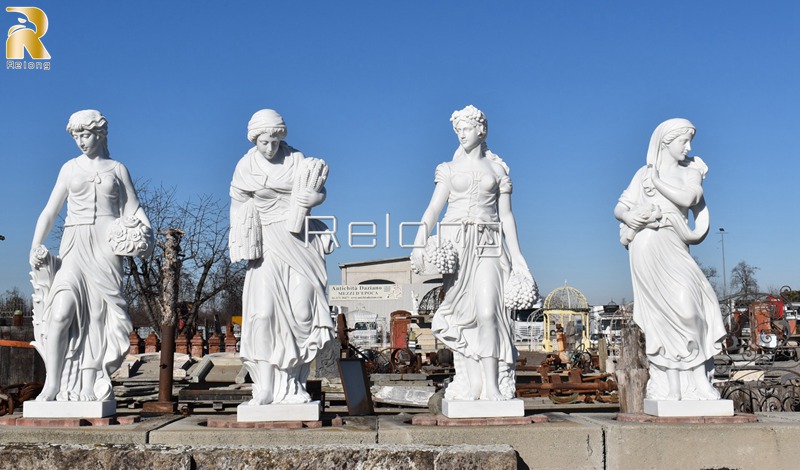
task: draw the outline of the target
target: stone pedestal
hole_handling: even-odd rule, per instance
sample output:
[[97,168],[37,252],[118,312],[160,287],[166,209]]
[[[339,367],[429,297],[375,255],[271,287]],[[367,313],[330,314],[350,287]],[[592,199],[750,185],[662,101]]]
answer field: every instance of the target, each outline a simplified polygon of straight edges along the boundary
[[212,354],[221,352],[220,337],[214,334],[213,334],[208,337],[208,350],[209,354]]
[[145,340],[145,353],[154,353],[159,351],[159,342],[157,337],[155,333],[151,332]]
[[285,404],[251,405],[244,403],[240,404],[237,408],[237,422],[280,421],[319,421],[320,401],[311,401],[313,402],[298,404]]
[[116,415],[116,400],[98,401],[41,401],[29,400],[24,403],[23,408],[23,418],[102,418]]
[[525,413],[523,399],[515,399],[500,401],[478,400],[454,400],[442,399],[442,414],[448,418],[479,418],[502,417],[522,417]]
[[203,341],[200,335],[196,334],[190,338],[189,348],[190,352],[190,356],[194,358],[202,358],[204,354],[203,353]]
[[644,414],[661,417],[688,417],[711,416],[734,416],[733,400],[656,400],[644,399]]
[[[224,343],[224,352],[236,352],[236,348],[237,340],[235,336],[231,333],[230,333],[225,336]],[[229,327],[228,331],[232,331],[232,328]]]
[[175,340],[175,352],[182,354],[190,354],[191,350],[190,349],[188,340],[186,336],[182,334],[178,334]]
[[130,333],[129,338],[129,354],[134,355],[139,354],[143,351],[140,350],[140,338],[135,330]]

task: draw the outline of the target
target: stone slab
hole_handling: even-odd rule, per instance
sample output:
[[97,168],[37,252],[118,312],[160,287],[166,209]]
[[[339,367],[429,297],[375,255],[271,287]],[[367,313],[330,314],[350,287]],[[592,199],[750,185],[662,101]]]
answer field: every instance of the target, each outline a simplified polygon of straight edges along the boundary
[[271,429],[297,429],[305,427],[310,428],[319,428],[323,426],[323,420],[313,421],[267,421],[249,422],[237,421],[237,417],[232,415],[218,417],[216,416],[208,418],[207,427],[226,428],[248,428]]
[[435,387],[415,387],[403,385],[395,386],[388,385],[386,386],[376,385],[371,388],[373,402],[380,403],[386,403],[400,405],[405,405],[427,407],[431,396],[436,392]]
[[28,400],[23,405],[23,417],[28,418],[105,418],[116,414],[116,400],[98,401],[42,401]]
[[656,400],[644,399],[643,410],[645,414],[661,417],[694,417],[717,416],[724,416],[729,417],[734,416],[733,400]]
[[468,418],[449,418],[441,414],[422,413],[413,416],[411,420],[411,424],[417,426],[477,426],[520,425],[526,425],[534,423],[541,423],[548,422],[548,418],[543,415],[535,415],[516,417]]
[[461,445],[444,447],[419,445],[352,445],[276,446],[249,448],[238,447],[138,446],[129,445],[103,446],[0,444],[0,451],[4,455],[0,468],[89,468],[187,469],[192,468],[212,470],[238,468],[275,468],[332,469],[353,470],[371,468],[380,468],[386,470],[451,470],[474,469],[511,470],[517,468],[516,454],[510,446],[504,445],[481,446],[477,445]]
[[163,445],[185,445],[189,443],[195,446],[248,446],[321,445],[334,444],[349,445],[374,444],[378,441],[377,417],[341,417],[338,426],[315,428],[286,429],[252,428],[228,428],[223,430],[207,426],[207,421],[216,415],[193,415],[173,422],[149,433],[149,443]]
[[501,417],[521,417],[525,415],[524,404],[524,400],[516,399],[500,401],[476,400],[454,400],[442,399],[442,414],[449,418],[478,418]]
[[721,424],[731,424],[752,423],[758,421],[758,417],[753,414],[737,414],[733,416],[669,416],[661,417],[639,413],[619,413],[616,419],[620,422],[678,423],[691,424],[700,424],[704,423]]
[[[703,423],[699,424],[677,423],[648,423],[622,422],[615,420],[613,414],[573,414],[571,418],[602,426],[605,436],[605,452],[606,468],[622,470],[663,469],[733,469],[742,470],[785,469],[798,468],[796,447],[797,437],[800,433],[800,422],[787,419],[775,419],[756,413],[759,422],[731,424]],[[786,415],[800,415],[797,413],[786,413]]]
[[294,404],[251,405],[244,403],[237,406],[237,421],[244,422],[289,421],[315,421],[319,420],[320,406],[320,401],[312,401],[308,403]]
[[[157,429],[180,417],[163,417],[145,418],[140,421],[138,416],[131,415],[119,416],[115,419],[120,424],[104,426],[92,426],[89,420],[80,420],[85,422],[79,428],[71,427],[13,426],[0,426],[0,443],[47,443],[71,445],[103,445],[134,444],[139,445],[148,443],[148,435],[150,431]],[[21,413],[16,413],[7,419],[16,421],[31,418],[23,418]]]
[[122,424],[131,424],[140,422],[141,418],[137,416],[111,417],[103,418],[26,418],[16,414],[0,418],[0,426],[46,427],[68,427],[91,426],[108,426]]
[[412,415],[388,415],[379,417],[378,443],[387,445],[416,443],[427,445],[448,446],[461,444],[476,445],[489,445],[504,444],[511,445],[518,454],[518,468],[553,470],[573,469],[578,470],[605,470],[603,450],[603,431],[600,426],[573,420],[565,413],[544,413],[549,422],[531,425],[459,426],[416,426],[411,424]]

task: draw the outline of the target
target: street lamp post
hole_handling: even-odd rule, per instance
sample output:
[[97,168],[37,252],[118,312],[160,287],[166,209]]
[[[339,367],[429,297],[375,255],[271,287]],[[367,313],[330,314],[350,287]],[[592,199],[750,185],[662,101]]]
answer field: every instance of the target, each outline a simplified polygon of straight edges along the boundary
[[724,228],[719,228],[719,234],[721,238],[722,252],[723,279],[723,296],[727,298],[727,282],[726,269],[725,256],[724,239],[724,235],[727,233]]

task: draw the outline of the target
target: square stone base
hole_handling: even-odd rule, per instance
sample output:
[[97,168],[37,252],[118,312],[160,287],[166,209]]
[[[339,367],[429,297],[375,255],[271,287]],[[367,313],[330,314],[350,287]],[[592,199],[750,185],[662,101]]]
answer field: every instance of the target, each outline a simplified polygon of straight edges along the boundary
[[40,401],[30,400],[23,403],[23,418],[105,418],[116,414],[116,400],[98,401]]
[[294,421],[319,421],[320,401],[311,401],[313,402],[298,404],[284,404],[250,405],[244,402],[237,407],[237,422]]
[[734,416],[733,400],[656,400],[644,399],[644,413],[649,415],[661,417],[688,417],[711,416]]
[[515,399],[500,401],[478,400],[454,400],[442,399],[442,414],[448,418],[479,418],[502,417],[522,417],[525,413],[523,400],[515,398]]

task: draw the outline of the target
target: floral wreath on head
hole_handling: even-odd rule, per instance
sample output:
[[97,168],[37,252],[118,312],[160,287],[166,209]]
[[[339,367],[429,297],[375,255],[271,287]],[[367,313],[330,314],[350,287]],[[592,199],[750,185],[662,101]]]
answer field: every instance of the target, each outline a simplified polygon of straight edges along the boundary
[[488,121],[484,113],[472,105],[469,105],[461,110],[457,110],[452,113],[450,120],[454,127],[459,120],[466,120],[471,122],[484,128],[484,134],[488,133]]

